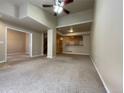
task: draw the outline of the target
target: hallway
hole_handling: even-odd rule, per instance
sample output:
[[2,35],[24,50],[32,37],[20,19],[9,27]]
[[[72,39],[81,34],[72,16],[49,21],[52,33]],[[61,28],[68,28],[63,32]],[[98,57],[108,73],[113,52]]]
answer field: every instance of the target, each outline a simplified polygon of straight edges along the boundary
[[0,93],[106,93],[101,81],[89,57],[89,56],[69,55],[58,55],[56,58],[52,59],[48,59],[44,57],[26,61],[20,62],[16,64],[7,63],[0,68]]

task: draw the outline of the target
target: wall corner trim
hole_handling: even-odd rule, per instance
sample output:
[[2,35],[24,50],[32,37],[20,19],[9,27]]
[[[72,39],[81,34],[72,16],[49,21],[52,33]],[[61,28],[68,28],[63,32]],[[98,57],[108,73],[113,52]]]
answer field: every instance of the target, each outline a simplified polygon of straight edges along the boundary
[[104,80],[102,76],[99,71],[99,70],[96,65],[94,60],[91,55],[89,56],[97,72],[102,82],[105,89],[107,93],[111,93]]

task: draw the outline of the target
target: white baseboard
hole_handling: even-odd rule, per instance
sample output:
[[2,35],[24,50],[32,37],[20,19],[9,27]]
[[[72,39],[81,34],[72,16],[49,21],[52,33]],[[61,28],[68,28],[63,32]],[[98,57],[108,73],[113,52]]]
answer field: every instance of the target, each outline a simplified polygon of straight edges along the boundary
[[67,52],[63,52],[63,54],[70,54],[81,55],[91,55],[88,53],[75,53]]
[[42,54],[39,55],[33,55],[32,58],[37,57],[45,56]]
[[50,57],[52,56],[47,56],[47,58],[52,59],[56,57],[57,56]]
[[90,58],[98,74],[104,86],[104,88],[105,88],[107,93],[110,93],[110,91],[107,86],[102,76],[99,71],[99,70],[96,65],[94,60],[91,55]]
[[7,61],[4,60],[2,61],[0,61],[0,63],[5,63]]

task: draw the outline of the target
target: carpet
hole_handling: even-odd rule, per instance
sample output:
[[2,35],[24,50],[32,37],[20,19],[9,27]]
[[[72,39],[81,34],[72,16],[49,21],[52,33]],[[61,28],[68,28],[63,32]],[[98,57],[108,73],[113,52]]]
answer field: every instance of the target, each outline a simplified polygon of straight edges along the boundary
[[106,92],[100,79],[89,57],[89,56],[69,55],[58,55],[57,57],[52,59],[48,59],[44,57],[34,59],[26,61],[18,62],[15,64],[10,64],[12,63],[6,64],[0,67],[0,93],[106,93]]

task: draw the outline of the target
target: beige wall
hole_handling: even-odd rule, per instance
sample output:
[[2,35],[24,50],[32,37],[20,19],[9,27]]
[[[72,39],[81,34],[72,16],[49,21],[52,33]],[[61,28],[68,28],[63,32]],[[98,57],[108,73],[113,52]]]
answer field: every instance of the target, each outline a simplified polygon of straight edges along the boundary
[[10,29],[8,29],[7,32],[7,52],[10,53],[14,53],[19,52],[17,53],[24,52],[25,52],[26,48],[26,33],[12,30]]
[[0,20],[0,64],[4,59],[5,61],[5,26]]
[[37,55],[41,55],[44,54],[40,52],[42,52],[42,47],[43,49],[42,44],[42,33],[33,33],[33,38],[32,42],[33,40],[32,50],[32,54],[33,56]]
[[123,68],[122,55],[123,50],[122,47],[123,41],[122,43],[123,38],[122,37],[123,31],[122,24],[123,26],[122,20],[123,22],[122,13],[123,13],[122,8],[122,0],[96,0],[96,8],[94,24],[92,34],[91,33],[92,41],[92,57],[96,66],[98,69],[104,81],[110,92],[111,93],[122,93],[122,82],[123,84],[122,77],[122,72]]

